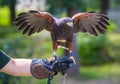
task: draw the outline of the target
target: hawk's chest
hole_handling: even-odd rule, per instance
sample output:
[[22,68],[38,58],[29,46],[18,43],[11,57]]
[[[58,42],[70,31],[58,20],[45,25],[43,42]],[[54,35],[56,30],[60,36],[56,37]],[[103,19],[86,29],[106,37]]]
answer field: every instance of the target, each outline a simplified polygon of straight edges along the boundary
[[59,21],[55,23],[54,24],[52,32],[52,36],[51,34],[53,40],[57,42],[57,45],[62,46],[64,46],[64,49],[66,47],[67,49],[67,44],[68,42],[72,42],[73,36],[73,30],[72,26],[69,26],[65,23]]

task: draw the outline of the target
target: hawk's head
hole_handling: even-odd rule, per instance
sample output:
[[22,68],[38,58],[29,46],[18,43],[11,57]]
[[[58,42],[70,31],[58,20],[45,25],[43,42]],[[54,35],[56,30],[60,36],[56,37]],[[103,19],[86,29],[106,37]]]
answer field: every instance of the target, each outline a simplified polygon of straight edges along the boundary
[[64,23],[66,26],[73,27],[73,21],[70,17],[66,17],[61,19],[62,23]]

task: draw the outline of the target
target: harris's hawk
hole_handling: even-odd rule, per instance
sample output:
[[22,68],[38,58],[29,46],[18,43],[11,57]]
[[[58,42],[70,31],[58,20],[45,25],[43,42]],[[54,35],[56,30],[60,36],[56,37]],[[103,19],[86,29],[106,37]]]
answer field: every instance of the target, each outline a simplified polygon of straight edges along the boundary
[[109,24],[109,19],[106,15],[98,13],[92,12],[87,12],[75,14],[72,18],[68,17],[58,19],[58,18],[52,16],[50,13],[46,12],[40,12],[33,10],[29,10],[31,11],[21,13],[18,15],[14,22],[14,24],[18,30],[22,30],[23,35],[24,34],[28,34],[29,36],[37,32],[39,32],[44,29],[45,29],[50,32],[52,41],[53,50],[54,54],[53,52],[54,57],[56,55],[56,51],[58,47],[58,46],[62,46],[69,51],[69,52],[72,57],[73,35],[79,32],[83,32],[83,33],[87,32],[93,35],[97,36],[98,34],[98,32],[102,34],[104,34],[106,31]]

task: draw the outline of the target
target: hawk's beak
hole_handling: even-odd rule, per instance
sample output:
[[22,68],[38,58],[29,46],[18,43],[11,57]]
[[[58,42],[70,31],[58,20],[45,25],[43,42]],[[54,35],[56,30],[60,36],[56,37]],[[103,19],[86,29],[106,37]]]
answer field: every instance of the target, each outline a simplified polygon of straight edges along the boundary
[[67,22],[66,24],[69,26],[73,26],[73,22]]

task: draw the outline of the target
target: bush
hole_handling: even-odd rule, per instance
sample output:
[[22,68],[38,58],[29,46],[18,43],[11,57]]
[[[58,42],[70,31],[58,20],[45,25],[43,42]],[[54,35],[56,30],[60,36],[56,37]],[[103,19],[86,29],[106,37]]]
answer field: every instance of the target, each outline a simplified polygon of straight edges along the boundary
[[108,57],[103,53],[105,48],[106,48],[107,44],[107,43],[105,35],[99,35],[98,37],[92,36],[91,36],[88,34],[79,34],[77,37],[78,52],[80,56],[80,58],[81,64],[86,65],[91,65],[100,64],[105,62],[108,61]]

